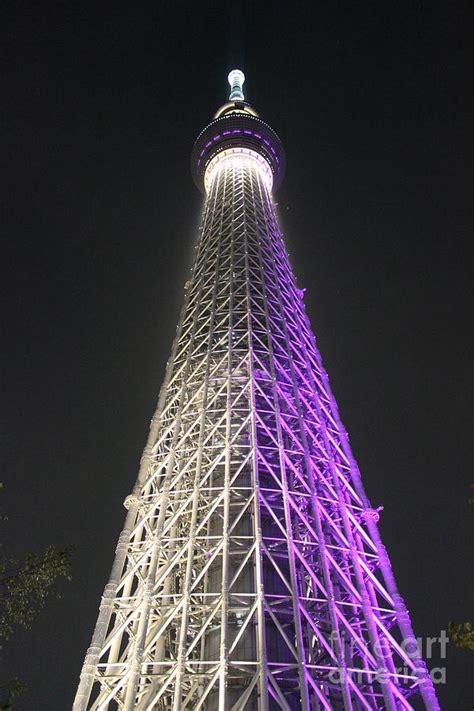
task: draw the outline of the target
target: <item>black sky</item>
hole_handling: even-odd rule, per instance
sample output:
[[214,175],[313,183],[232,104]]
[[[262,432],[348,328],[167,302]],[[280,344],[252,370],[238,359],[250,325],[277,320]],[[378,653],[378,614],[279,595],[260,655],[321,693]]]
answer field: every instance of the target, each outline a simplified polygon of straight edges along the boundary
[[[15,709],[69,709],[124,515],[122,501],[131,490],[170,348],[195,243],[201,199],[189,175],[189,154],[196,135],[226,97],[226,74],[235,62],[246,72],[247,98],[280,135],[287,150],[287,177],[277,197],[284,233],[331,382],[372,502],[385,505],[380,527],[418,635],[436,637],[449,621],[472,618],[472,514],[467,503],[472,472],[471,275],[469,246],[474,226],[472,191],[472,16],[469,2],[378,2],[239,3],[113,3],[104,8],[80,3],[2,3],[2,190],[4,358],[3,511],[10,519],[3,527],[8,552],[39,551],[50,543],[75,546],[74,581],[61,587],[62,599],[50,602],[29,633],[21,632],[1,652],[8,674],[18,674],[28,687]],[[473,653],[448,647],[446,686],[438,688],[443,709],[471,709]]]

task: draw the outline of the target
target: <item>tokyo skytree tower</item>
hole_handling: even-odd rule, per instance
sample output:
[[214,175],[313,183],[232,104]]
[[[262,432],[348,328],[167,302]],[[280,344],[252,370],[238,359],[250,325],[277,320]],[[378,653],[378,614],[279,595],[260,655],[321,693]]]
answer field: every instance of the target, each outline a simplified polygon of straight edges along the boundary
[[191,156],[195,182],[205,195],[200,239],[164,381],[133,492],[124,502],[127,513],[74,703],[74,711],[111,709],[173,711],[292,711],[439,708],[431,679],[418,651],[407,610],[396,586],[389,560],[377,529],[378,514],[367,499],[303,305],[303,291],[297,288],[278,223],[272,192],[282,181],[285,160],[281,140],[244,99],[242,71],[234,70],[229,74],[230,97],[198,137]]

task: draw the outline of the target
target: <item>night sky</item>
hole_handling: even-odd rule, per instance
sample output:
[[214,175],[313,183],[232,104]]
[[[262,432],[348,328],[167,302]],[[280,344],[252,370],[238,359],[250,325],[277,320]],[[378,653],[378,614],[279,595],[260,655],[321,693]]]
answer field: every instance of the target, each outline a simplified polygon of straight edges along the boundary
[[[236,64],[246,72],[246,97],[280,135],[287,151],[287,176],[277,196],[282,227],[322,355],[372,503],[385,506],[380,525],[400,589],[411,612],[416,635],[437,637],[450,621],[472,619],[472,510],[467,503],[472,472],[472,380],[468,338],[473,330],[469,246],[474,226],[472,190],[472,18],[468,2],[377,2],[260,3],[116,3],[103,10],[73,2],[2,3],[2,192],[4,357],[3,502],[5,551],[18,554],[44,549],[50,543],[75,546],[72,582],[60,584],[61,599],[50,601],[29,632],[20,631],[1,653],[8,675],[18,675],[29,688],[13,708],[61,711],[70,707],[125,513],[122,503],[132,487],[171,346],[197,237],[201,198],[190,177],[189,156],[195,137],[227,97],[226,73]],[[447,660],[429,659],[431,666],[447,666],[447,685],[437,687],[443,709],[471,709],[474,695],[470,685],[474,653],[448,645]]]

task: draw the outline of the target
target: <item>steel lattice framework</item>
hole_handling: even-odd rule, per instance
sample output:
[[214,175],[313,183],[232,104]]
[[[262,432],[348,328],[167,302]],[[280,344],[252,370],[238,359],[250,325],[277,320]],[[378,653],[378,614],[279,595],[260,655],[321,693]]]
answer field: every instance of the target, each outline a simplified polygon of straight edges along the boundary
[[[250,711],[342,709],[411,709],[411,694],[419,695],[428,709],[438,708],[431,680],[417,651],[409,616],[397,590],[388,557],[377,530],[378,515],[368,502],[304,308],[302,291],[297,288],[277,220],[270,187],[283,156],[268,139],[265,152],[244,139],[244,130],[254,144],[268,127],[246,110],[242,95],[211,124],[211,135],[219,121],[232,130],[217,151],[205,128],[195,151],[207,189],[200,240],[174,345],[134,491],[126,500],[127,515],[76,696],[75,709]],[[258,121],[252,135],[245,125]],[[243,122],[239,134],[239,111]]]

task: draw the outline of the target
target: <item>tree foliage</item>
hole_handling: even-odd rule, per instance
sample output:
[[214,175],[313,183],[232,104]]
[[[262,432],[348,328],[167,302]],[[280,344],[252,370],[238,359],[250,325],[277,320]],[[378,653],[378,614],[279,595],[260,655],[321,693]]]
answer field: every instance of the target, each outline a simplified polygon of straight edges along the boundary
[[457,647],[472,650],[474,651],[474,625],[470,622],[459,623],[449,622],[448,625],[448,635]]
[[[60,549],[50,544],[42,554],[30,553],[20,560],[0,554],[0,640],[8,640],[18,627],[29,629],[39,611],[43,608],[48,597],[52,596],[59,597],[52,588],[59,577],[71,580],[71,558],[72,552],[70,548]],[[0,685],[0,711],[6,711],[12,708],[12,701],[21,694],[24,688],[22,682],[16,677]],[[0,516],[0,520],[7,521],[7,516]]]
[[60,550],[51,544],[41,555],[29,554],[21,561],[10,559],[0,560],[0,637],[4,639],[10,638],[16,626],[20,626],[28,629],[39,611],[44,607],[46,599],[52,593],[51,589],[57,578],[62,577],[71,580],[71,549]]
[[12,703],[14,699],[21,695],[24,690],[24,686],[19,679],[16,677],[6,684],[1,686],[1,689],[6,691],[6,697],[0,701],[0,711],[10,711],[12,708]]

